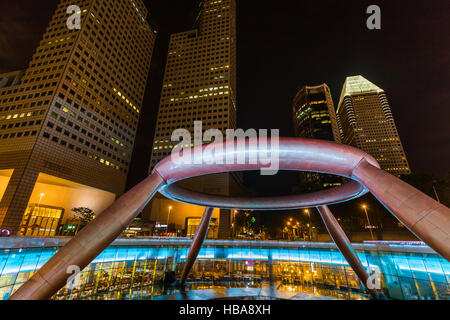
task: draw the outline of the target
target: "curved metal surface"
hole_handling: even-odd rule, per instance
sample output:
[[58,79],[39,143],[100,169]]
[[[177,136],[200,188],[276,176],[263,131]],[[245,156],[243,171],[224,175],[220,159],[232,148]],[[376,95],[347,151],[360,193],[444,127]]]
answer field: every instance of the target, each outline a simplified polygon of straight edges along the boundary
[[351,267],[365,287],[368,292],[375,298],[379,297],[378,296],[377,291],[373,289],[368,288],[367,284],[368,284],[369,277],[366,271],[362,265],[357,255],[354,251],[351,245],[350,241],[330,210],[327,206],[319,206],[317,208],[322,219],[329,233],[339,250],[345,258]]
[[351,181],[341,186],[316,192],[306,194],[274,197],[229,197],[212,195],[193,191],[182,188],[174,184],[162,187],[159,191],[165,196],[175,201],[202,206],[209,206],[224,209],[270,210],[285,210],[315,207],[313,206],[335,204],[357,198],[367,193],[367,190],[359,183],[355,181]]
[[[279,138],[278,148],[279,170],[307,171],[325,173],[337,175],[353,179],[352,170],[364,159],[374,166],[379,167],[378,163],[373,157],[362,151],[353,147],[322,140],[317,140],[301,138]],[[259,161],[251,164],[250,157],[259,154],[265,147],[259,145],[259,139],[249,139],[245,141],[245,146],[241,148],[239,142],[230,143],[232,146],[230,151],[226,150],[228,143],[214,143],[190,149],[192,159],[203,158],[201,163],[179,163],[169,156],[158,163],[154,169],[169,185],[175,182],[189,178],[203,175],[236,171],[244,171],[257,170],[268,167]],[[227,163],[227,157],[230,153],[234,158],[233,163]],[[236,160],[240,155],[246,160],[241,162]],[[216,149],[214,155],[207,150]],[[271,145],[272,141],[268,139],[267,145]],[[184,151],[180,151],[179,155],[183,157]]]
[[[270,151],[271,141],[259,149],[259,141],[254,139],[248,139],[242,147],[235,140],[234,144],[215,143],[196,148],[189,149],[191,159],[201,158],[201,163],[181,163],[170,156],[158,163],[154,169],[167,181],[167,185],[160,189],[160,193],[174,200],[195,205],[231,209],[254,209],[269,210],[292,209],[331,204],[347,201],[367,193],[367,189],[357,182],[351,181],[342,186],[307,194],[291,196],[262,198],[232,198],[212,195],[191,191],[174,185],[175,182],[196,176],[234,171],[248,170],[259,170],[264,167],[258,160],[251,164],[250,157],[258,155],[265,146]],[[352,170],[364,159],[378,168],[380,166],[373,157],[356,148],[327,141],[298,138],[281,138],[277,144],[277,152],[279,169],[284,170],[322,172],[352,178]],[[229,163],[227,157],[231,152],[234,162]],[[209,152],[207,150],[215,149],[215,153]],[[178,155],[183,156],[184,151],[180,151]],[[240,157],[243,161],[235,161]],[[232,147],[227,150],[228,145]]]
[[25,283],[8,299],[13,300],[43,300],[51,298],[59,289],[66,285],[68,279],[72,274],[67,272],[68,268],[74,266],[82,270],[117,238],[128,226],[132,221],[142,210],[157,191],[160,186],[164,184],[163,179],[156,173],[154,173],[125,194],[99,215],[76,235],[64,246],[48,261]]
[[191,245],[187,259],[182,272],[180,283],[183,288],[185,283],[185,282],[189,273],[197,258],[199,252],[206,237],[209,227],[214,208],[206,207],[200,223],[197,229]]
[[355,169],[353,173],[354,178],[358,180],[367,187],[374,196],[404,225],[413,233],[448,261],[450,261],[450,209],[403,181],[386,172],[371,165],[371,164],[363,160]]

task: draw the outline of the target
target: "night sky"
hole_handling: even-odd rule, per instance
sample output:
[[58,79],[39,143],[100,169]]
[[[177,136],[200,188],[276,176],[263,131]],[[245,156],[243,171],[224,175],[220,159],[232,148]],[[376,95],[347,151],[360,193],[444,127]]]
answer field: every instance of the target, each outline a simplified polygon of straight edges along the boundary
[[[292,136],[291,100],[300,86],[327,83],[330,88],[336,105],[346,76],[360,74],[386,91],[405,151],[413,171],[420,171],[442,176],[449,171],[450,155],[450,94],[448,88],[450,73],[450,0],[408,1],[390,0],[386,1],[340,0],[305,1],[270,1],[238,0],[238,127],[243,128],[280,128],[282,136]],[[194,1],[182,0],[148,0],[151,17],[160,31],[154,56],[128,185],[132,186],[146,176],[153,137],[169,34],[190,29]],[[57,0],[5,0],[0,2],[0,73],[25,68],[39,41],[57,4]],[[366,28],[366,8],[372,4],[380,5],[382,13],[382,29],[371,31]],[[272,186],[279,182],[278,191],[290,188],[287,177],[269,178],[264,185]],[[255,187],[255,179],[249,177],[248,184]]]

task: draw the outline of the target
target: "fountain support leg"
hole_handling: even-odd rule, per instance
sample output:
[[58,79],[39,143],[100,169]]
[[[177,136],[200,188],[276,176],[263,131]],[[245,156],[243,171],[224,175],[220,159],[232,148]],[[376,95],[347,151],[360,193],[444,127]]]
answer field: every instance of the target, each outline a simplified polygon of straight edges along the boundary
[[165,182],[158,173],[154,173],[133,188],[96,217],[96,218],[72,238],[65,246],[61,248],[26,282],[8,299],[13,300],[48,300],[60,289],[66,285],[68,278],[73,274],[68,270],[82,270],[115,240],[128,226],[133,220],[143,209],[157,191]]
[[181,287],[183,288],[185,284],[187,277],[193,266],[197,258],[199,252],[206,237],[211,219],[214,208],[207,207],[204,212],[202,219],[198,227],[193,239],[186,262],[183,269],[180,282]]
[[368,287],[368,283],[369,277],[366,271],[362,265],[357,255],[354,251],[348,238],[328,207],[329,206],[319,206],[317,208],[324,223],[331,237],[340,251],[354,271],[366,289],[374,298],[378,297],[377,291]]

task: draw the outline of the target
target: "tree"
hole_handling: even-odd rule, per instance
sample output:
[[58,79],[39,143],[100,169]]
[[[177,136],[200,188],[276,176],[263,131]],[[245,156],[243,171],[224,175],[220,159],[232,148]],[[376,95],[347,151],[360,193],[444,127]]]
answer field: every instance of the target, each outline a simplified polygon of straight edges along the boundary
[[71,210],[74,214],[74,218],[73,220],[77,222],[79,226],[77,230],[80,230],[93,220],[95,218],[95,214],[94,211],[88,208],[84,207],[80,207],[76,208],[72,208]]
[[242,232],[255,234],[262,231],[263,227],[259,218],[258,220],[254,211],[239,211],[235,216],[234,222],[237,233],[241,233]]
[[246,219],[247,217],[245,212],[239,211],[239,212],[235,214],[234,220],[234,224],[236,231],[237,234],[241,233],[244,226],[246,222]]

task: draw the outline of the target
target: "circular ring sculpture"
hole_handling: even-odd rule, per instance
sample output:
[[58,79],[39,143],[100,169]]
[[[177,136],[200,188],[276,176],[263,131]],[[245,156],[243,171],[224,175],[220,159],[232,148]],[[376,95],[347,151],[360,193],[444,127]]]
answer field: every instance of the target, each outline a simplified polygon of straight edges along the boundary
[[[234,141],[233,148],[227,149],[228,143],[216,143],[188,150],[195,156],[202,156],[202,162],[179,163],[170,156],[158,163],[151,175],[123,195],[72,238],[66,245],[59,250],[25,283],[9,298],[12,300],[30,300],[49,299],[66,284],[70,274],[66,272],[68,267],[77,266],[82,270],[116,239],[129,225],[151,200],[158,191],[175,200],[207,207],[195,236],[183,271],[181,284],[185,279],[194,262],[207,232],[213,208],[239,208],[265,210],[302,208],[315,206],[332,238],[363,284],[367,285],[368,276],[352,247],[350,242],[329,209],[326,205],[349,200],[370,192],[405,226],[444,258],[450,261],[450,209],[396,177],[380,169],[376,160],[362,151],[348,146],[325,141],[299,138],[287,138],[268,142],[276,146],[279,169],[284,170],[305,171],[332,174],[348,178],[352,180],[342,186],[304,195],[264,198],[229,198],[198,193],[181,188],[174,183],[188,178],[215,173],[238,171],[259,170],[266,167],[259,162],[249,162],[267,146],[267,142],[256,139],[250,139],[246,141]],[[377,290],[367,288],[375,297]],[[214,153],[206,152],[217,146]]]
[[[319,140],[284,138],[279,141],[278,150],[279,170],[319,172],[341,176],[354,180],[341,186],[306,194],[287,196],[262,198],[252,197],[240,197],[234,198],[212,195],[188,190],[176,185],[175,182],[201,175],[239,171],[259,170],[262,166],[258,163],[249,164],[249,155],[258,152],[256,145],[258,141],[251,139],[239,150],[236,141],[231,149],[235,151],[235,161],[239,155],[244,155],[245,163],[234,161],[230,164],[226,164],[226,156],[230,153],[225,150],[214,153],[205,152],[206,148],[213,148],[223,144],[212,144],[196,149],[191,156],[193,160],[200,152],[203,160],[201,164],[184,163],[175,163],[171,157],[164,158],[154,169],[168,183],[159,190],[163,195],[177,201],[195,205],[227,209],[283,210],[313,207],[323,205],[329,205],[353,199],[365,194],[369,191],[352,176],[353,169],[364,160],[379,169],[379,165],[375,159],[359,149],[326,141]],[[300,141],[303,148],[298,148]],[[269,139],[268,144],[272,144]]]
[[335,204],[357,198],[367,193],[367,190],[356,181],[351,181],[341,186],[306,194],[262,198],[256,197],[230,197],[213,195],[185,189],[179,186],[172,184],[162,188],[159,192],[168,198],[176,201],[194,205],[224,209],[259,210],[288,210]]

